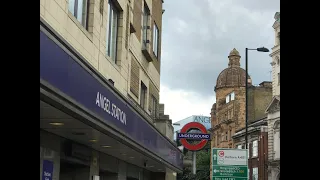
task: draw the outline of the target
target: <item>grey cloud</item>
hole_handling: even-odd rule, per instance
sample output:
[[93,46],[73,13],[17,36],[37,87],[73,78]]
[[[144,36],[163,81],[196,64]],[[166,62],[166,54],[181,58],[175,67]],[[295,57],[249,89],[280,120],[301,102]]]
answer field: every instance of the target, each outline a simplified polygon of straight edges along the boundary
[[[280,1],[276,0],[265,1],[261,0],[219,0],[167,0],[164,4],[165,12],[163,16],[162,53],[161,83],[173,89],[181,89],[196,92],[205,97],[213,95],[216,79],[220,72],[227,67],[228,61],[227,57],[230,51],[235,47],[240,53],[241,57],[241,66],[244,67],[244,63],[245,47],[254,48],[264,46],[270,49],[273,45],[274,37],[274,33],[272,27],[274,21],[273,16],[276,11],[279,11]],[[255,84],[270,80],[271,60],[269,53],[249,52],[249,72]]]

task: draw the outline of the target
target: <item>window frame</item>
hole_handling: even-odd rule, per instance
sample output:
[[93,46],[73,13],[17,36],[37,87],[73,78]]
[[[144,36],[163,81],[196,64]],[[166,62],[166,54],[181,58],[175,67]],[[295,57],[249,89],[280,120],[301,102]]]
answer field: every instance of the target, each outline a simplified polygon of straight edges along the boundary
[[145,110],[147,103],[147,88],[145,84],[141,81],[140,88],[140,106]]
[[254,140],[252,143],[252,159],[254,157],[258,157],[258,140]]
[[[108,0],[108,14],[107,18],[106,37],[106,55],[111,58],[114,62],[115,63],[117,63],[117,57],[118,47],[117,49],[118,44],[117,40],[118,36],[119,24],[120,11],[119,10],[112,1],[113,0]],[[115,11],[116,16],[116,20],[112,19],[113,17]],[[113,31],[112,30],[116,31],[114,32],[116,33],[112,35]],[[110,46],[114,46],[114,50],[110,48],[113,48]],[[114,25],[115,27],[115,29],[111,29],[113,28]],[[115,22],[115,26],[114,24]]]
[[230,93],[230,101],[236,100],[235,99],[235,95],[234,91]]
[[[89,11],[90,1],[91,0],[75,0],[72,2],[69,0],[68,5],[68,11],[71,12],[71,13],[86,30],[88,30]],[[83,2],[82,3],[81,22],[79,19],[78,12],[79,8],[78,10],[79,1]],[[73,4],[73,9],[69,9],[71,8],[70,4]],[[83,16],[84,14],[85,16],[85,17]]]
[[226,104],[230,102],[228,94],[226,97]]
[[[159,52],[159,29],[156,23],[154,21],[153,30],[153,53],[158,60]],[[156,48],[155,46],[156,44]]]
[[150,27],[148,23],[150,18],[150,10],[148,6],[144,0],[143,16],[142,17],[142,26],[143,30],[142,35],[142,40],[144,48],[147,47],[148,39],[148,30]]
[[245,147],[243,148],[247,149],[247,154],[247,158],[250,159],[250,143],[248,141],[247,146],[247,148]]
[[155,115],[157,115],[158,101],[153,94],[152,96],[151,94],[152,104],[151,111],[153,112],[151,112],[153,117],[156,118],[157,116]]
[[228,141],[228,131],[226,131],[225,134],[225,141]]
[[258,179],[259,173],[258,175],[259,172],[258,167],[254,167],[253,169],[252,167],[252,180],[258,180]]
[[232,92],[226,95],[226,104],[234,100],[235,100],[235,93],[233,90]]

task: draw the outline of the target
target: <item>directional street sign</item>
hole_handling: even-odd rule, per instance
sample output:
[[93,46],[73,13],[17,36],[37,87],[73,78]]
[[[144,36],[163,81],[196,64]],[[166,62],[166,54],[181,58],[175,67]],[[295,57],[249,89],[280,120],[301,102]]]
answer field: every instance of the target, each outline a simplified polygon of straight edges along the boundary
[[245,149],[227,149],[213,148],[212,151],[212,156],[213,160],[212,163],[213,176],[213,180],[247,180],[248,178],[248,165],[247,150]]

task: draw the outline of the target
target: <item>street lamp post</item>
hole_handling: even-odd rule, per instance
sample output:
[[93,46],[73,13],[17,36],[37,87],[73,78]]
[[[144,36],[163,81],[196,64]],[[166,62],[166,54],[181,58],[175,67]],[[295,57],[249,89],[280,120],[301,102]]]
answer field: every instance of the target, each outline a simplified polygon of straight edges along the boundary
[[246,97],[245,107],[246,105],[245,112],[246,110],[245,115],[245,146],[247,150],[248,148],[248,139],[247,135],[248,131],[248,50],[255,50],[259,52],[269,52],[269,50],[268,49],[264,47],[259,47],[261,48],[253,49],[245,48],[245,63],[246,79],[245,89]]

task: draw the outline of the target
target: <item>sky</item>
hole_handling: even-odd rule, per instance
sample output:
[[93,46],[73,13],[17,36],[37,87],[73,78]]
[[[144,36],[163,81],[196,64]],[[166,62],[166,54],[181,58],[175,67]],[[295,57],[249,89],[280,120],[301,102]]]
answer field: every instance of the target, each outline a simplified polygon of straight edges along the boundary
[[[163,15],[162,36],[160,103],[165,103],[165,114],[169,115],[173,122],[178,121],[192,115],[199,115],[210,116],[210,112],[212,105],[215,101],[214,87],[219,73],[228,66],[228,55],[233,48],[237,49],[241,56],[241,67],[244,68],[245,64],[245,48],[256,48],[264,46],[271,51],[274,43],[274,31],[272,27],[274,21],[274,14],[280,11],[280,0],[175,0],[164,0],[163,7],[165,11]],[[271,81],[271,60],[270,53],[265,53],[254,51],[249,51],[248,58],[249,74],[253,80],[253,84],[258,84],[263,81]]]

